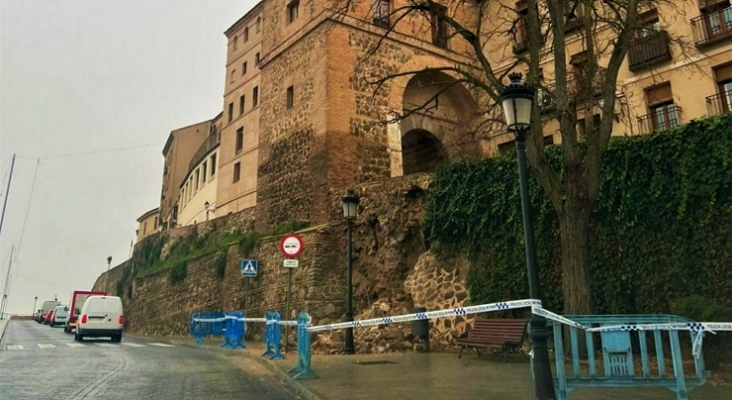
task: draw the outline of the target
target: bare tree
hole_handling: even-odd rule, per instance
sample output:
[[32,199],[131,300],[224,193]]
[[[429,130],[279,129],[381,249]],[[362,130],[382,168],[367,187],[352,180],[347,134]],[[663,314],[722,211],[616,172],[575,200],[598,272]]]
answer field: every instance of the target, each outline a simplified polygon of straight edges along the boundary
[[[517,3],[505,0],[350,0],[335,7],[335,14],[342,18],[357,18],[381,27],[380,38],[363,59],[373,56],[381,46],[407,31],[406,26],[416,33],[420,24],[435,37],[435,23],[449,26],[451,44],[458,42],[471,63],[454,63],[447,67],[432,66],[428,71],[441,71],[454,78],[451,84],[467,86],[479,98],[482,115],[477,129],[485,131],[506,131],[494,124],[500,117],[499,96],[506,74],[519,69],[527,72],[527,81],[537,89],[540,100],[534,103],[533,118],[532,131],[527,142],[528,159],[534,173],[551,202],[558,217],[562,248],[564,311],[568,313],[590,313],[592,309],[588,269],[592,213],[598,198],[602,154],[606,151],[614,127],[624,118],[618,111],[618,72],[630,48],[648,27],[641,18],[644,13],[657,8],[669,12],[681,13],[671,0],[527,0]],[[562,171],[552,170],[545,155],[543,136],[546,129],[555,129],[561,135]],[[378,91],[394,79],[427,71],[419,70],[381,76],[364,76]],[[497,43],[525,45],[525,51],[498,58],[491,51]],[[396,114],[405,119],[411,112],[429,110],[431,99],[408,110],[400,110]],[[567,57],[568,45],[583,50],[572,60]],[[683,40],[670,38],[685,55]],[[578,121],[584,127],[582,136],[578,134]],[[546,104],[551,104],[552,113],[546,113]]]

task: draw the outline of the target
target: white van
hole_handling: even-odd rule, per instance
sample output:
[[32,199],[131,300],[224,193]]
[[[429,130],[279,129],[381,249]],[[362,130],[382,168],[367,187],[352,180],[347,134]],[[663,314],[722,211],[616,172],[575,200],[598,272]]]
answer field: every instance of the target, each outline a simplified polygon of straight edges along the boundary
[[77,322],[75,337],[75,341],[82,341],[84,337],[111,337],[112,342],[120,342],[122,338],[122,331],[124,323],[124,317],[122,303],[120,297],[112,296],[89,296],[84,303]]

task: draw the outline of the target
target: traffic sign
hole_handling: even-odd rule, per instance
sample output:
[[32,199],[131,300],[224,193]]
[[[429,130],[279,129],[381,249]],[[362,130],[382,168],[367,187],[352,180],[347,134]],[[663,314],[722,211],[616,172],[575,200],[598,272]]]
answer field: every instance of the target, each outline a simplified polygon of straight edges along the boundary
[[280,242],[280,250],[282,254],[286,257],[291,258],[297,257],[303,250],[304,245],[303,241],[301,237],[295,234],[290,234],[283,237]]
[[284,259],[283,262],[283,267],[288,268],[297,268],[299,265],[299,260],[295,259]]
[[258,261],[253,259],[243,259],[241,263],[241,273],[242,277],[249,278],[253,278],[257,276],[258,265]]

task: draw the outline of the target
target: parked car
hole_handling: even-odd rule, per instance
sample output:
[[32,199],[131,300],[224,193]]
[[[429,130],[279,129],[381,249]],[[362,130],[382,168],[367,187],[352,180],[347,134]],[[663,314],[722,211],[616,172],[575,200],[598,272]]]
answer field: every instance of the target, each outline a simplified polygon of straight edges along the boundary
[[47,312],[44,318],[44,324],[49,325],[50,325],[51,322],[53,317],[54,311],[55,310],[51,310]]
[[68,313],[68,306],[59,306],[55,308],[53,317],[50,324],[52,327],[56,325],[65,325],[67,319]]
[[46,323],[45,318],[48,314],[48,312],[54,310],[57,306],[61,305],[61,303],[57,301],[53,300],[55,301],[44,301],[41,308],[41,314],[39,318],[39,323]]
[[42,321],[42,317],[44,316],[42,312],[42,309],[38,309],[34,314],[33,318],[37,323],[41,323]]
[[122,303],[120,297],[112,296],[89,296],[84,303],[81,309],[75,332],[75,341],[82,341],[86,337],[111,337],[112,342],[121,342],[124,323],[125,322]]

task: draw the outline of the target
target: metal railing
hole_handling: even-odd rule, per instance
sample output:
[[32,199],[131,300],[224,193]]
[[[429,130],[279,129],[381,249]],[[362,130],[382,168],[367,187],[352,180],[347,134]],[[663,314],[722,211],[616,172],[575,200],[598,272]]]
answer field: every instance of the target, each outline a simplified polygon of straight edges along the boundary
[[728,91],[722,92],[709,96],[707,96],[705,100],[706,100],[708,115],[717,115],[732,112],[732,90]]
[[670,129],[679,126],[681,122],[681,107],[674,105],[648,114],[637,118],[640,133],[645,134],[651,133],[659,130]]
[[704,13],[703,14],[691,20],[694,42],[697,47],[702,47],[710,45],[726,39],[732,38],[732,6]]
[[669,37],[666,31],[662,30],[645,37],[636,39],[630,44],[628,51],[628,62],[630,71],[634,72],[651,66],[663,62],[671,60],[671,55],[669,43]]

